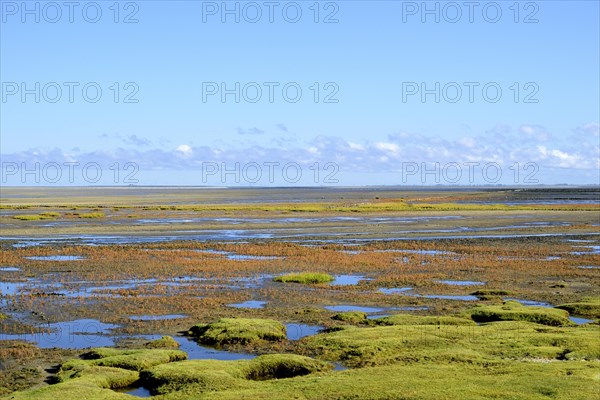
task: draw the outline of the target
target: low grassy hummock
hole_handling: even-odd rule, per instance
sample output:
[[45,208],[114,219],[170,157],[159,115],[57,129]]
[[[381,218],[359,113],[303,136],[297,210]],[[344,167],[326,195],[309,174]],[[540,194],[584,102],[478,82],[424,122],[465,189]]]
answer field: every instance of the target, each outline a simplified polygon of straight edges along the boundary
[[45,213],[35,214],[26,214],[14,215],[12,218],[14,219],[28,221],[39,220],[43,220],[54,219],[60,216],[60,214],[56,212],[43,212]]
[[112,399],[128,400],[131,396],[113,391],[128,387],[139,381],[139,375],[138,371],[159,365],[159,364],[185,360],[187,357],[186,353],[175,350],[157,350],[153,349],[123,350],[111,348],[97,348],[83,354],[82,358],[69,360],[61,365],[58,374],[53,377],[55,384],[20,392],[10,393],[10,398],[17,399],[55,400],[60,399],[64,400],[99,399],[107,400]]
[[303,339],[302,347],[309,354],[314,354],[317,358],[344,363],[347,367],[363,367],[401,363],[451,363],[482,364],[504,360],[600,360],[600,349],[596,326],[555,327],[520,321],[510,321],[494,322],[481,325],[427,325],[429,316],[420,322],[417,317],[413,322],[402,325],[363,327],[348,326],[342,330],[323,333]]
[[153,349],[136,349],[126,350],[111,348],[97,348],[83,354],[80,359],[69,360],[61,365],[61,371],[65,372],[80,369],[87,366],[101,366],[125,369],[139,371],[160,364],[184,360],[188,358],[185,352],[177,350]]
[[274,278],[274,281],[279,282],[287,283],[294,282],[292,283],[310,284],[327,283],[333,281],[335,278],[331,275],[324,273],[310,273],[298,273],[288,274],[280,276]]
[[471,293],[471,294],[478,297],[481,300],[497,300],[501,298],[501,296],[508,296],[512,294],[510,291],[501,289],[481,289]]
[[341,312],[334,315],[332,319],[352,324],[356,324],[361,323],[367,321],[367,315],[365,312],[355,311],[350,311],[348,312]]
[[569,320],[569,313],[563,310],[541,307],[529,306],[525,306],[518,302],[514,301],[507,301],[500,305],[495,305],[477,306],[468,311],[474,321],[480,322],[503,321],[524,321],[553,326],[570,326],[575,324]]
[[[228,399],[342,399],[359,398],[384,400],[399,397],[427,399],[442,398],[450,400],[469,399],[490,399],[541,400],[549,398],[585,400],[597,397],[599,348],[597,326],[556,327],[521,321],[492,322],[480,325],[427,325],[434,322],[458,322],[461,318],[397,315],[395,321],[404,325],[365,327],[344,326],[344,329],[303,338],[301,349],[319,359],[293,354],[267,354],[248,360],[225,361],[217,360],[185,360],[142,367],[141,359],[159,359],[167,352],[182,353],[174,350],[141,350],[95,349],[85,354],[86,359],[76,359],[63,364],[57,378],[57,384],[9,394],[12,399],[48,400],[115,399],[128,400],[130,396],[113,390],[141,384],[163,400]],[[332,371],[332,365],[324,360],[340,362],[356,368],[344,371]],[[111,367],[96,365],[103,360]],[[227,325],[222,320],[214,324]]]
[[556,308],[568,311],[571,314],[585,317],[594,318],[600,318],[600,297],[587,297],[578,302],[569,303],[560,305],[556,307]]
[[286,327],[278,321],[267,319],[226,318],[222,318],[216,322],[209,324],[199,324],[190,328],[189,335],[194,337],[200,342],[213,345],[238,344],[247,344],[253,342],[264,340],[269,341],[278,341],[286,339]]
[[101,212],[91,212],[89,213],[77,213],[73,214],[75,215],[79,218],[85,219],[89,219],[104,218],[105,216],[105,214]]
[[159,339],[158,339],[145,343],[145,347],[147,348],[158,349],[175,349],[179,348],[179,344],[173,337],[169,336],[164,336]]
[[259,356],[251,360],[226,361],[214,360],[192,360],[158,366],[142,372],[140,376],[142,382],[155,394],[164,394],[192,388],[196,395],[217,390],[255,388],[256,384],[252,382],[288,378],[307,375],[312,373],[329,371],[334,367],[330,364],[307,357],[291,354],[270,354]]
[[474,321],[470,319],[460,317],[448,316],[422,316],[407,314],[397,314],[389,316],[370,320],[372,324],[388,326],[391,325],[476,325]]

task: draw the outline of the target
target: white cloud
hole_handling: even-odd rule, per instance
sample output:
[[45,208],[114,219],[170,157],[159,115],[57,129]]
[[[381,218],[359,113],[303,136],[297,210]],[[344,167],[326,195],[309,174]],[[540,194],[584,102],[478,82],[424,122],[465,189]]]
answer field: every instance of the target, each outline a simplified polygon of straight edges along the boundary
[[383,142],[376,142],[375,144],[375,148],[382,151],[390,153],[396,154],[399,152],[400,148],[397,144],[393,143]]
[[[497,162],[506,169],[515,163],[523,164],[531,162],[537,163],[540,168],[565,168],[595,175],[600,167],[598,140],[598,124],[590,123],[574,129],[573,133],[582,139],[577,141],[571,137],[561,138],[536,125],[523,125],[512,131],[502,124],[478,136],[470,136],[453,139],[445,139],[435,135],[427,135],[402,132],[391,134],[382,140],[374,140],[358,143],[336,136],[318,136],[308,142],[271,141],[269,145],[256,145],[241,147],[224,143],[218,146],[194,146],[182,143],[172,150],[131,148],[118,148],[88,152],[71,149],[67,151],[59,149],[35,148],[16,153],[2,154],[2,162],[96,162],[106,165],[116,162],[136,162],[143,170],[164,169],[180,170],[195,169],[204,162],[258,162],[278,162],[282,164],[296,162],[309,166],[316,162],[322,163],[335,162],[343,170],[361,173],[376,173],[397,172],[403,162],[436,163]],[[529,135],[526,141],[522,138],[524,134]]]
[[261,135],[265,133],[265,131],[255,127],[247,129],[245,129],[238,127],[237,129],[237,133],[241,135]]
[[185,158],[189,158],[193,156],[193,150],[189,145],[183,144],[181,145],[180,145],[174,150],[179,153],[181,153],[179,155]]
[[543,142],[551,139],[551,136],[543,126],[537,125],[521,125],[519,131],[525,138]]
[[365,150],[365,147],[363,145],[351,142],[348,142],[349,147],[353,150],[356,150],[361,151]]

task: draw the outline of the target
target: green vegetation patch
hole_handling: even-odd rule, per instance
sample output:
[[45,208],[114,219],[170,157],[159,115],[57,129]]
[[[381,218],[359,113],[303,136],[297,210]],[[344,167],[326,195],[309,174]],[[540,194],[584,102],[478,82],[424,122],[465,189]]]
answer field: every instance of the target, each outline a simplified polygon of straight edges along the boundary
[[[203,360],[177,361],[141,368],[140,357],[154,359],[150,354],[181,353],[175,350],[148,349],[132,350],[101,348],[85,353],[84,359],[72,360],[62,365],[57,384],[10,394],[9,398],[38,400],[127,399],[132,397],[113,391],[141,383],[164,400],[191,399],[330,399],[353,398],[382,399],[399,398],[490,399],[589,399],[597,397],[600,354],[598,326],[555,327],[520,321],[505,321],[488,323],[483,325],[435,324],[433,318],[453,324],[462,318],[455,317],[427,317],[398,315],[394,321],[405,325],[362,327],[348,326],[341,330],[302,339],[302,348],[324,359],[341,361],[350,366],[363,367],[344,371],[332,371],[332,365],[324,361],[293,354],[272,354],[237,361]],[[102,366],[94,363],[111,359],[123,367]]]
[[92,400],[103,399],[111,400],[116,399],[126,400],[132,397],[106,389],[118,389],[128,387],[138,380],[139,376],[137,372],[118,368],[103,367],[97,366],[86,366],[73,371],[67,376],[63,374],[62,378],[62,382],[52,385],[21,392],[15,392],[10,394],[8,398],[15,399],[56,400],[56,399],[67,400],[77,400],[88,399]]
[[555,307],[559,309],[565,310],[571,314],[583,316],[593,318],[600,318],[600,297],[587,297],[578,302],[563,304]]
[[173,337],[169,336],[164,336],[159,339],[147,342],[144,346],[147,348],[158,349],[175,349],[179,348],[179,344]]
[[[366,399],[377,400],[407,398],[413,399],[486,400],[490,399],[543,400],[550,398],[576,400],[585,400],[597,398],[598,370],[596,363],[567,361],[551,363],[525,362],[500,362],[486,365],[468,364],[436,363],[380,366],[336,372],[313,374],[286,379],[255,381],[244,379],[237,361],[193,360],[152,368],[145,376],[165,394],[160,399],[169,400],[200,399],[204,400],[255,399]],[[73,380],[70,385],[62,384],[12,394],[10,398],[35,400],[132,399],[130,396]],[[177,385],[168,384],[178,381]],[[160,383],[168,382],[166,386]]]
[[460,317],[448,316],[422,316],[407,314],[397,314],[391,316],[379,318],[371,320],[372,323],[380,325],[460,325],[464,326],[469,325],[477,325],[474,321],[470,319]]
[[575,359],[594,360],[600,359],[600,342],[597,326],[558,327],[544,326],[527,322],[516,321],[496,322],[483,325],[426,325],[428,316],[424,322],[414,321],[418,324],[382,326],[363,328],[350,326],[342,330],[317,335],[303,339],[303,349],[323,359],[342,362],[350,367],[362,367],[396,363],[433,362],[484,363],[508,359],[515,360],[532,359],[555,360]]
[[296,377],[330,370],[334,367],[328,363],[307,357],[291,354],[271,354],[259,356],[251,360],[228,361],[212,360],[193,360],[161,365],[142,372],[140,378],[144,385],[156,394],[163,394],[191,388],[198,394],[217,390],[250,388],[256,386],[250,381],[261,381]]
[[479,299],[484,300],[493,299],[502,296],[508,296],[512,294],[510,291],[501,289],[481,289],[471,293],[471,294],[478,297]]
[[161,364],[188,359],[185,352],[177,350],[151,349],[141,349],[123,350],[111,348],[97,348],[83,354],[81,359],[70,360],[61,365],[61,371],[65,372],[70,371],[76,371],[87,366],[103,366],[138,371]]
[[341,312],[334,315],[332,319],[352,324],[362,323],[367,321],[367,315],[365,312],[355,311],[351,311],[347,312]]
[[316,372],[321,372],[333,369],[331,364],[311,358],[293,354],[268,354],[256,358],[250,361],[244,369],[244,373],[247,379],[254,380],[263,380],[289,378],[297,376],[307,375]]
[[35,214],[27,214],[15,215],[11,217],[14,219],[28,221],[39,220],[43,220],[54,219],[60,216],[60,214],[55,212],[43,212],[45,213]]
[[274,281],[279,282],[287,283],[294,282],[292,283],[310,284],[314,284],[331,282],[335,279],[332,275],[324,273],[294,273],[280,276],[274,278]]
[[469,311],[472,319],[478,322],[505,321],[525,321],[552,326],[569,326],[575,324],[569,320],[569,314],[567,311],[549,308],[528,306],[525,306],[518,302],[514,301],[508,301],[501,305],[495,305],[477,306]]
[[190,328],[189,334],[197,338],[200,342],[214,345],[235,344],[246,344],[262,340],[271,341],[278,341],[286,339],[286,327],[278,321],[267,319],[226,318],[225,318],[223,318],[218,321],[210,324],[199,324]]
[[221,400],[240,399],[368,399],[372,400],[407,399],[487,400],[492,399],[541,400],[549,398],[583,400],[597,397],[597,366],[576,362],[567,362],[544,364],[529,362],[516,364],[502,363],[485,366],[465,364],[419,364],[384,366],[343,371],[316,376],[311,375],[286,379],[255,382],[246,387],[233,387],[225,390],[201,394],[190,387],[183,391],[170,394],[164,399],[217,399]]
[[79,218],[85,219],[89,219],[104,218],[105,216],[105,214],[101,212],[92,212],[88,213],[76,213],[75,215]]

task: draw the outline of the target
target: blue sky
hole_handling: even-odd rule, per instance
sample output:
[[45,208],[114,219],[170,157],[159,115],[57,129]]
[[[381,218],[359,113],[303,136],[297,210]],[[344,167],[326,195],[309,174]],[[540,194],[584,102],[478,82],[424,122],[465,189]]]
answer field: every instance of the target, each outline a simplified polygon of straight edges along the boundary
[[[0,49],[2,183],[6,185],[39,184],[258,185],[473,184],[599,184],[600,11],[598,1],[470,2],[434,2],[370,1],[226,2],[226,8],[240,13],[223,14],[224,2],[176,1],[95,2],[76,2],[72,11],[62,2],[2,1]],[[221,98],[223,86],[232,92]]]

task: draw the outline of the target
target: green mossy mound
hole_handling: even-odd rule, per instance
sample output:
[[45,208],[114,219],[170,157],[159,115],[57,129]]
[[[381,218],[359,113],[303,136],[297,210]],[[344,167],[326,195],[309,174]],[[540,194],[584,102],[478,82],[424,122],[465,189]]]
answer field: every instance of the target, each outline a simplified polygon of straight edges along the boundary
[[235,388],[248,388],[253,386],[250,381],[261,381],[288,378],[307,375],[312,373],[328,371],[333,368],[331,364],[302,356],[290,354],[271,354],[257,357],[251,360],[228,361],[210,360],[192,360],[158,366],[142,372],[140,378],[146,388],[150,388],[153,394],[163,394],[186,389],[192,386],[197,393]]
[[571,314],[586,317],[593,318],[597,319],[600,318],[600,297],[587,297],[578,302],[569,303],[560,305],[555,308],[565,310]]
[[290,283],[312,284],[327,283],[333,281],[335,278],[331,275],[324,273],[297,273],[293,274],[288,274],[276,277],[273,279],[277,282]]
[[69,374],[61,374],[61,383],[34,389],[22,392],[15,392],[5,398],[10,399],[61,400],[94,400],[103,399],[110,400],[114,399],[123,400],[132,399],[127,395],[112,390],[128,387],[139,379],[139,372],[118,368],[104,367],[98,366],[80,365],[77,369],[69,371]]
[[[526,400],[545,400],[551,398],[569,400],[587,400],[597,398],[598,370],[596,363],[569,361],[549,363],[527,362],[498,362],[482,365],[466,363],[429,363],[399,364],[335,372],[312,374],[286,379],[255,381],[232,377],[229,373],[236,375],[232,368],[222,365],[236,362],[197,360],[205,364],[202,370],[206,377],[194,383],[183,383],[178,386],[160,387],[164,389],[179,389],[175,391],[165,390],[162,400],[175,400],[302,399],[320,400],[327,399],[357,399],[384,400],[403,398],[418,399],[476,400],[501,399]],[[39,400],[93,400],[102,399],[131,400],[132,396],[101,388],[83,377],[64,384],[60,384],[11,394],[9,398]],[[174,379],[178,372],[186,373],[185,365],[194,361],[177,362],[181,367],[160,375]],[[106,381],[106,368],[96,367],[105,380],[104,384],[112,384]]]
[[496,322],[483,325],[427,325],[417,321],[415,325],[399,325],[370,327],[366,328],[349,326],[339,331],[324,333],[303,339],[303,348],[322,359],[341,362],[350,367],[363,367],[398,363],[431,362],[484,363],[507,359],[514,360],[532,359],[551,360],[600,360],[600,350],[597,326],[557,327],[543,326],[533,323],[517,321]]
[[213,345],[238,344],[249,344],[249,343],[263,340],[270,341],[278,341],[286,339],[286,327],[278,321],[267,319],[226,318],[223,318],[218,321],[210,324],[199,324],[190,328],[189,334],[194,337],[200,342]]
[[575,324],[569,320],[569,313],[563,310],[541,307],[525,306],[518,302],[514,301],[508,301],[500,305],[496,305],[476,306],[469,311],[472,319],[478,322],[507,321],[525,321],[552,326],[570,326]]
[[[505,321],[474,325],[455,324],[461,318],[397,315],[394,321],[403,325],[359,327],[345,325],[341,330],[304,338],[301,349],[320,358],[362,368],[343,371],[331,371],[332,365],[327,362],[292,354],[273,354],[260,356],[250,360],[227,361],[209,360],[179,361],[152,366],[137,372],[144,364],[139,359],[154,360],[169,352],[176,354],[180,351],[157,349],[125,350],[101,348],[85,353],[85,359],[72,360],[62,365],[57,384],[12,394],[7,398],[41,400],[132,399],[127,395],[110,390],[142,384],[163,400],[212,399],[335,399],[350,398],[387,399],[401,397],[419,399],[442,398],[452,400],[465,399],[545,399],[549,398],[585,400],[597,397],[600,350],[597,326],[556,327],[521,321]],[[97,365],[99,361],[122,367],[118,368]]]
[[475,296],[505,296],[512,295],[512,292],[506,290],[500,289],[481,289],[471,293],[471,294]]
[[89,366],[103,366],[138,371],[160,364],[183,360],[187,359],[187,355],[184,351],[174,350],[152,349],[141,349],[123,350],[111,348],[97,348],[83,354],[80,359],[69,360],[61,365],[61,371],[65,372],[70,371],[76,371]]
[[333,369],[332,365],[328,363],[307,357],[291,354],[271,354],[258,357],[250,361],[249,365],[244,371],[246,379],[255,380],[261,380],[280,379],[306,375],[316,372],[321,372]]
[[148,342],[143,346],[147,348],[158,349],[175,349],[179,348],[179,344],[173,337],[169,336],[164,336],[159,339]]
[[22,399],[59,399],[63,400],[76,399],[130,399],[130,396],[112,391],[128,387],[139,381],[139,375],[138,371],[159,365],[159,364],[186,360],[187,356],[185,352],[174,350],[139,349],[123,350],[111,348],[97,348],[85,353],[78,359],[72,359],[62,364],[58,373],[54,378],[56,384],[42,388],[11,394],[11,398]]
[[332,319],[343,322],[352,324],[356,324],[363,323],[367,321],[367,314],[363,312],[357,311],[351,311],[347,312],[343,312],[335,314]]
[[480,289],[470,294],[476,296],[480,300],[489,301],[502,302],[502,297],[512,295],[511,291],[500,289]]
[[449,316],[422,316],[407,314],[398,314],[390,316],[371,320],[372,323],[378,325],[451,325],[477,325],[474,321],[466,318]]

